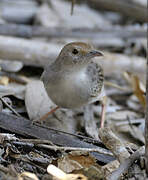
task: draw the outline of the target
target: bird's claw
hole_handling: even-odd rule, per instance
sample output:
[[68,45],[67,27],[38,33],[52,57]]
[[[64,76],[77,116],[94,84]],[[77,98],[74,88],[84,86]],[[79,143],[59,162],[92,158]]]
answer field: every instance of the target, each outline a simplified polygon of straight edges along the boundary
[[34,119],[33,121],[32,119],[32,123],[33,125],[37,124],[41,124],[42,126],[43,122],[41,119]]

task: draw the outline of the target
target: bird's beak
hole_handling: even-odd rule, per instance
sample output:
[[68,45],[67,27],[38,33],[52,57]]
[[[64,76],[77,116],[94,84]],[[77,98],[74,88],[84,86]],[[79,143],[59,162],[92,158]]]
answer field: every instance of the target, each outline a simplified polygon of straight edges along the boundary
[[91,50],[90,53],[89,51],[87,55],[90,57],[103,56],[103,53],[100,52],[96,50]]

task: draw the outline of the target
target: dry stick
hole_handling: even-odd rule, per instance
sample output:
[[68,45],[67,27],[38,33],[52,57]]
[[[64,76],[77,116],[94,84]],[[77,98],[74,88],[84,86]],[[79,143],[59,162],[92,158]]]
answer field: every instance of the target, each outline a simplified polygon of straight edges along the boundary
[[14,110],[3,98],[0,98],[0,99],[12,112],[19,117],[21,117],[21,115]]
[[148,21],[147,18],[147,7],[145,6],[146,7],[139,5],[133,1],[114,0],[87,0],[88,4],[90,4],[90,6],[92,6],[96,9],[101,10],[99,9],[106,10],[122,13],[121,14],[126,16],[127,17],[143,22],[147,22]]
[[55,151],[59,150],[64,151],[78,151],[93,152],[97,152],[103,154],[112,155],[110,156],[114,155],[109,151],[102,148],[94,148],[96,149],[92,148],[84,148],[70,147],[66,147],[52,146],[43,144],[39,144],[35,146],[48,149],[51,149]]
[[25,138],[23,141],[23,139],[19,141],[13,141],[12,140],[13,144],[18,145],[27,146],[31,147],[35,146],[43,148],[50,149],[56,151],[58,150],[63,151],[78,151],[93,152],[98,152],[102,154],[113,155],[110,151],[103,148],[85,148],[69,147],[63,147],[55,145],[52,142],[52,145],[43,144],[43,143],[47,143],[49,144],[49,141],[45,140],[37,140],[39,139],[35,140],[37,139],[33,140],[35,139],[30,140],[30,139],[25,140]]
[[122,87],[116,84],[112,83],[108,81],[106,81],[103,83],[107,86],[108,86],[118,89],[122,91],[128,91],[129,89]]
[[20,139],[19,142],[27,143],[38,144],[49,144],[55,146],[55,144],[54,144],[50,141],[49,140],[35,139]]
[[71,4],[72,2],[71,7],[71,15],[73,15],[74,10],[75,0],[72,0]]
[[[144,118],[141,118],[137,119],[131,119],[130,122],[132,124],[137,124],[144,123],[145,119]],[[125,121],[121,122],[117,122],[116,124],[116,128],[118,126],[126,125],[129,124],[129,121]]]
[[[26,65],[32,65],[40,67],[46,66],[49,62],[53,62],[56,58],[62,46],[58,44],[41,42],[39,41],[23,39],[23,38],[8,37],[4,36],[0,36],[0,58],[3,59],[15,60],[18,59]],[[145,72],[146,68],[145,64],[146,64],[145,58],[134,56],[129,56],[118,54],[104,52],[105,57],[104,55],[105,60],[101,62],[104,67],[104,71],[107,73],[111,73],[114,70],[123,72],[124,71],[129,71],[134,72],[141,73]],[[114,65],[114,68],[110,69],[111,65],[113,67]]]
[[43,43],[43,42],[38,41],[28,40],[20,38],[16,38],[0,36],[0,58],[5,59],[14,60],[18,59],[26,65],[30,65],[43,66],[43,64],[45,65],[46,63],[55,59],[58,53],[58,48],[60,51],[60,46],[56,44]]
[[146,171],[148,176],[148,59],[147,61],[147,71],[146,86],[146,109],[145,116],[146,114],[145,121],[145,151],[146,165]]
[[140,158],[140,156],[143,156],[145,152],[145,147],[143,146],[140,148],[128,158],[120,164],[119,168],[114,171],[113,172],[112,174],[107,177],[107,180],[118,180],[122,174],[126,172],[136,160]]
[[[12,144],[26,146],[32,147],[35,146],[43,148],[50,149],[56,151],[58,150],[63,151],[78,151],[93,152],[98,152],[102,154],[113,155],[110,151],[103,148],[98,147],[96,148],[85,148],[69,147],[63,147],[55,145],[51,142],[46,140],[30,139],[21,139],[23,140],[15,141],[16,140],[12,141],[14,143]],[[53,145],[47,145],[47,143],[49,144],[49,143]],[[43,144],[44,143],[46,144]]]

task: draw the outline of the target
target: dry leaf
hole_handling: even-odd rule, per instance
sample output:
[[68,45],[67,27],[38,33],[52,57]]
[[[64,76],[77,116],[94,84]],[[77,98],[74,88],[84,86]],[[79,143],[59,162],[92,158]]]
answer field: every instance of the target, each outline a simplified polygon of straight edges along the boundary
[[9,78],[6,76],[2,76],[4,77],[0,77],[0,84],[2,85],[6,85],[4,86],[8,85],[9,81]]
[[145,95],[146,89],[145,91],[144,86],[140,81],[138,77],[138,76],[128,72],[125,72],[124,75],[125,78],[132,87],[133,89],[133,91],[136,97],[137,97],[144,108],[146,107],[146,99]]
[[112,172],[118,168],[120,164],[118,160],[115,160],[103,166],[102,169],[104,171],[104,175],[105,177],[112,173]]
[[[38,120],[42,117],[52,109],[56,106],[51,100],[48,96],[44,87],[44,85],[42,81],[37,80],[29,83],[28,84],[26,88],[25,101],[27,111],[30,119],[33,120]],[[44,122],[47,126],[55,128],[61,130],[71,133],[75,133],[77,125],[76,123],[78,123],[74,119],[70,110],[59,109],[59,110],[48,116],[48,117]]]
[[30,180],[40,180],[38,178],[35,174],[28,172],[24,172],[18,175],[18,180],[24,180],[25,176],[26,177],[30,178]]
[[133,82],[132,80],[132,84],[134,93],[137,97],[144,108],[146,107],[146,98],[144,94],[145,92],[141,89],[140,84],[140,82],[138,76],[134,75],[132,77]]
[[79,170],[84,168],[88,168],[96,163],[94,158],[92,157],[88,154],[86,156],[86,154],[81,152],[79,155],[79,152],[72,152],[59,159],[58,160],[58,167],[64,171],[64,172],[69,173],[73,172],[75,170]]
[[38,119],[40,118],[52,109],[54,105],[49,98],[46,92],[43,84],[42,81],[33,81],[29,83],[28,84],[26,88],[25,101],[27,111],[30,119]]
[[83,176],[85,175],[79,174],[67,174],[60,169],[53,165],[49,165],[47,168],[47,172],[55,177],[54,180],[81,180],[79,179],[83,180],[87,180],[87,177]]

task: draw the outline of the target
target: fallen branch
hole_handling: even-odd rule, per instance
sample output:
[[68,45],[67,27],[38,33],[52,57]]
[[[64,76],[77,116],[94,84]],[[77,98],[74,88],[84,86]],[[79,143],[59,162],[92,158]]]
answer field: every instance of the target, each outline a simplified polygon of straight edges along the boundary
[[60,49],[57,44],[53,44],[45,43],[37,41],[21,39],[22,38],[16,38],[0,36],[0,58],[8,60],[14,60],[14,61],[18,60],[22,61],[25,65],[31,65],[42,66],[46,64],[48,62],[54,60],[59,52],[58,53],[58,49]]
[[100,10],[105,10],[109,11],[118,12],[122,14],[123,15],[136,20],[139,21],[143,22],[147,22],[147,8],[146,6],[142,6],[137,3],[136,3],[133,1],[114,0],[87,0],[88,4],[96,9]]
[[40,26],[18,25],[19,24],[0,24],[0,35],[10,36],[14,36],[26,38],[39,37],[59,38],[89,38],[93,39],[102,38],[108,39],[106,38],[127,38],[125,39],[134,38],[146,38],[147,33],[146,28],[134,28],[134,26],[131,28],[130,26],[124,27],[119,26],[107,28],[102,27],[93,29],[91,28],[64,28],[58,27],[54,28],[50,27],[51,28]]
[[[48,62],[53,62],[56,58],[59,53],[59,52],[62,47],[62,45],[50,43],[45,43],[33,40],[26,40],[26,39],[10,37],[0,36],[0,58],[5,59],[14,60],[18,60],[22,61],[25,65],[32,65],[41,67],[45,66],[50,63]],[[146,72],[146,59],[141,57],[133,56],[128,56],[121,54],[117,54],[104,52],[104,60],[101,62],[104,68],[105,73],[109,73],[117,71],[120,72],[128,71],[131,72],[142,73],[142,74]],[[112,68],[109,67],[114,67]]]
[[[44,127],[40,127],[32,124],[32,121],[26,119],[21,117],[17,117],[12,115],[8,115],[4,113],[0,113],[0,126],[1,128],[11,132],[19,134],[23,136],[28,137],[38,138],[40,139],[52,141],[52,143],[61,146],[65,146],[81,148],[98,148],[98,146],[84,142],[80,140],[77,138],[73,138],[69,136],[64,134],[65,133],[58,132],[58,130],[50,130]],[[92,156],[95,156],[95,158],[102,162],[103,162],[107,163],[115,159],[111,156],[102,154],[95,152],[91,152]]]

